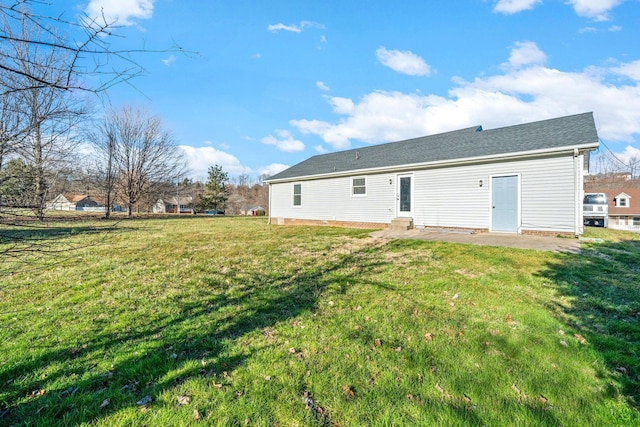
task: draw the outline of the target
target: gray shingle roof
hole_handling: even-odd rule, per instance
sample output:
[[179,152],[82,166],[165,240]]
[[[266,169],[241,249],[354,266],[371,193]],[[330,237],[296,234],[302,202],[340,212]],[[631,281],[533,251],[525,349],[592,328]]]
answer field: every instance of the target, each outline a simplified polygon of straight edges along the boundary
[[451,161],[481,157],[505,155],[541,150],[561,150],[587,144],[597,146],[598,138],[592,112],[482,131],[481,125],[445,133],[315,156],[301,162],[269,178],[267,181],[296,178],[371,169],[399,167],[404,165]]

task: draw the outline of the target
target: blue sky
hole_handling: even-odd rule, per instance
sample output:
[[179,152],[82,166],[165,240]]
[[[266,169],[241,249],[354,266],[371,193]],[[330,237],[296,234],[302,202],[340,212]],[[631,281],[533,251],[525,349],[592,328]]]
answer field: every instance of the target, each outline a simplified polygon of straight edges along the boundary
[[640,155],[640,0],[417,0],[389,1],[357,0],[276,0],[264,1],[232,0],[57,0],[51,8],[71,18],[83,12],[95,17],[102,10],[106,17],[121,24],[114,48],[163,50],[179,44],[186,52],[147,52],[134,58],[147,72],[130,83],[116,86],[108,94],[113,105],[132,104],[148,107],[171,129],[188,157],[192,178],[205,179],[207,167],[218,163],[232,176],[245,172],[255,179],[261,174],[272,174],[316,154],[437,133],[480,124],[486,129],[572,114],[593,111],[600,138],[623,162]]

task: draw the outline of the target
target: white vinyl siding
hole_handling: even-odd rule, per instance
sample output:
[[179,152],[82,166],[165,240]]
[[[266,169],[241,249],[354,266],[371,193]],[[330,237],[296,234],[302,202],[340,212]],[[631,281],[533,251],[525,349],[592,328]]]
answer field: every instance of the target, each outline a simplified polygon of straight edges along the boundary
[[[451,227],[489,229],[491,218],[491,176],[520,175],[520,188],[521,230],[563,232],[574,232],[576,220],[576,203],[581,203],[581,198],[576,202],[576,182],[572,156],[535,159],[427,169],[413,171],[413,218],[416,227]],[[305,202],[303,207],[291,209],[291,183],[272,183],[272,217],[363,222],[389,223],[396,215],[396,172],[366,175],[366,197],[352,197],[353,179],[359,175],[304,181]]]
[[[285,200],[290,201],[292,196],[292,183],[272,184],[271,217],[276,218],[293,218],[302,219],[389,223],[395,216],[394,212],[395,196],[395,174],[383,174],[367,176],[367,197],[352,197],[352,177],[345,177],[305,181],[303,182],[304,200],[303,206],[294,208],[290,202],[283,203]],[[388,182],[393,177],[392,185]]]

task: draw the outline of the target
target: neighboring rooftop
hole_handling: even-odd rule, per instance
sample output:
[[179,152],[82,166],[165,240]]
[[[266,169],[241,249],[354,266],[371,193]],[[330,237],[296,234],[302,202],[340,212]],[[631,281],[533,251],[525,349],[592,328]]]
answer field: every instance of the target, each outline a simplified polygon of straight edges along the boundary
[[487,130],[483,130],[481,126],[475,126],[459,130],[423,137],[314,156],[270,177],[267,181],[333,174],[361,170],[416,164],[432,163],[520,153],[540,150],[567,149],[578,146],[589,145],[597,148],[598,138],[592,113],[584,113],[575,115]]
[[[591,186],[586,187],[585,185],[585,192],[592,193],[604,193],[607,195],[608,203],[608,215],[631,216],[640,216],[640,187],[634,187],[603,188]],[[616,198],[622,194],[626,195],[628,198],[626,206],[622,207],[616,205]]]

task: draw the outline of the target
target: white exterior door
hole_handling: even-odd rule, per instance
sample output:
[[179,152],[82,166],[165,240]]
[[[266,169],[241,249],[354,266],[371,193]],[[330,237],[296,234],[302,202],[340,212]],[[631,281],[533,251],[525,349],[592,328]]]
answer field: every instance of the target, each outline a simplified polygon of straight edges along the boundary
[[401,174],[397,176],[397,191],[396,195],[397,203],[397,217],[413,217],[413,178],[412,174]]
[[516,174],[512,176],[500,176],[492,177],[491,181],[492,191],[492,224],[491,231],[502,232],[517,232],[519,223],[518,218],[518,197],[519,178]]

